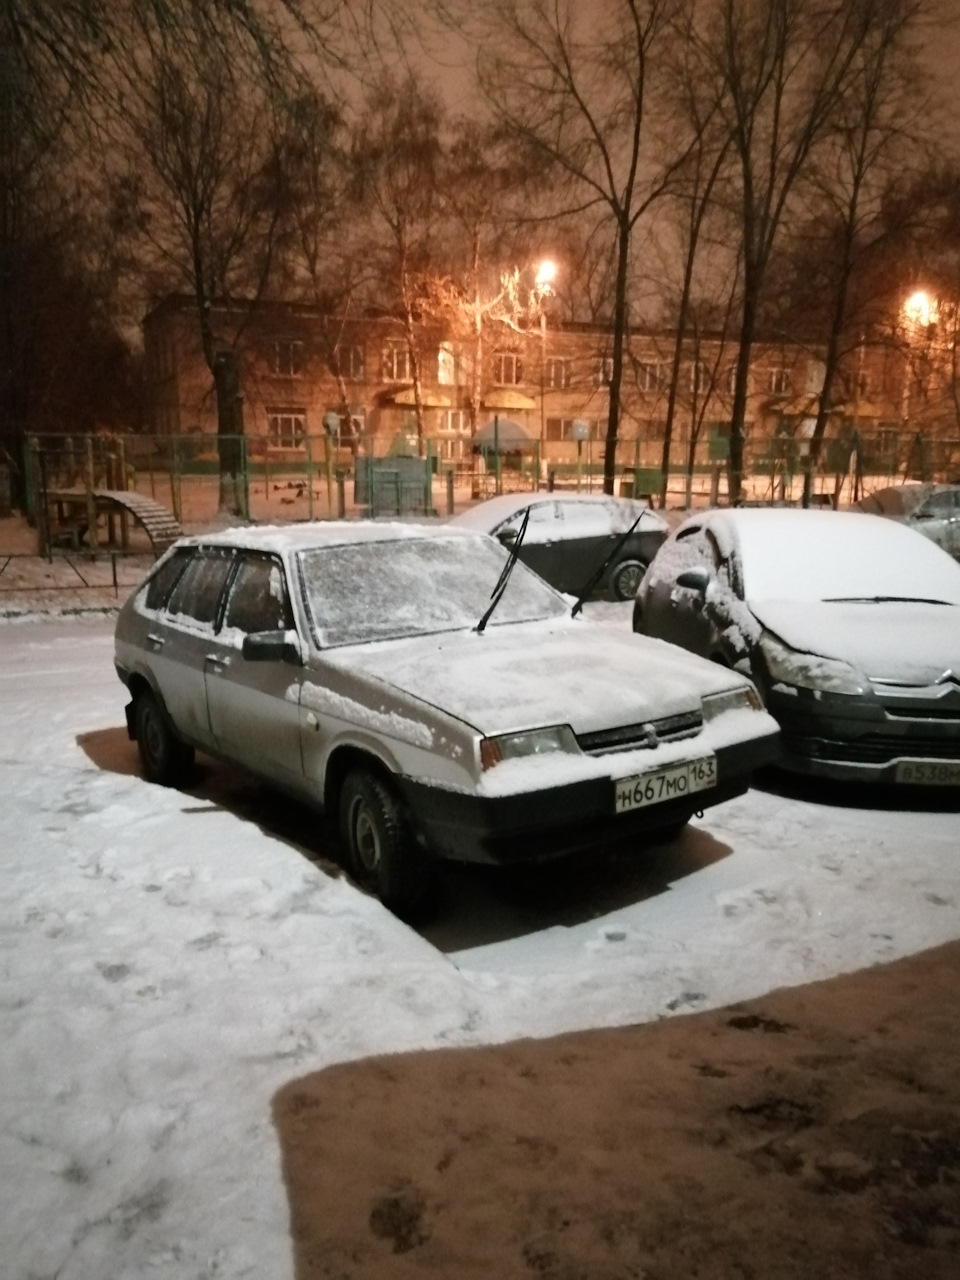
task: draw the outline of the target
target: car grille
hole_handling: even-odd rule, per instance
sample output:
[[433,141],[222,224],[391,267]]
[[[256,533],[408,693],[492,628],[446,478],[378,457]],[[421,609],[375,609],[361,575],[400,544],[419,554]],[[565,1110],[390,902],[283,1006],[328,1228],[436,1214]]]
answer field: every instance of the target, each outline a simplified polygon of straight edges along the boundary
[[950,708],[919,707],[915,704],[908,710],[902,710],[892,706],[888,703],[884,703],[884,712],[893,719],[908,719],[912,721],[932,720],[953,722],[960,733],[960,716],[956,707]]
[[611,729],[577,735],[577,740],[582,752],[593,755],[603,755],[631,750],[656,747],[659,743],[675,741],[696,736],[701,731],[703,722],[701,712],[691,712]]
[[953,738],[871,734],[852,740],[841,741],[822,738],[813,738],[782,734],[781,738],[782,746],[791,753],[834,761],[870,764],[883,764],[902,757],[923,759],[960,760],[960,737]]

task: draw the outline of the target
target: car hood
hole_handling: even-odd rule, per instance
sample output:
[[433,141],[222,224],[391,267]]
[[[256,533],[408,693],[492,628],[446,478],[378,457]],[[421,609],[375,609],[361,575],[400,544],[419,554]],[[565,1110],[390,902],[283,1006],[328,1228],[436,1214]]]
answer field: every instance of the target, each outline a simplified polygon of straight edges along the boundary
[[848,662],[870,678],[914,684],[933,684],[950,670],[960,679],[960,606],[909,602],[850,603],[846,602],[774,602],[752,603],[751,609],[762,624],[794,649]]
[[701,695],[722,691],[744,683],[739,676],[663,642],[581,619],[574,621],[489,628],[485,633],[460,632],[346,648],[324,653],[324,659],[347,673],[372,679],[440,709],[487,735],[565,722],[578,733],[641,722],[700,709]]

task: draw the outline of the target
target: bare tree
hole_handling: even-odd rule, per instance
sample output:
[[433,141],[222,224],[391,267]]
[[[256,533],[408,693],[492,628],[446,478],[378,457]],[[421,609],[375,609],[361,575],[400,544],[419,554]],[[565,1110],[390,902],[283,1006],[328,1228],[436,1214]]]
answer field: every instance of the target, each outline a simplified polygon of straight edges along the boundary
[[813,174],[812,191],[831,231],[830,278],[824,282],[830,309],[823,363],[823,380],[813,432],[803,463],[803,506],[811,503],[813,475],[834,403],[834,388],[844,358],[863,341],[863,326],[851,312],[851,294],[858,266],[884,239],[887,230],[881,217],[882,202],[895,172],[903,173],[918,154],[915,129],[925,110],[909,42],[926,9],[925,0],[865,0],[869,21],[849,69],[827,147]]
[[[138,201],[140,240],[156,289],[185,291],[194,299],[201,349],[212,378],[217,402],[221,509],[236,514],[244,513],[240,485],[243,425],[238,340],[251,308],[263,294],[273,266],[279,232],[286,209],[285,170],[279,161],[282,114],[274,97],[259,77],[259,64],[246,62],[230,50],[226,30],[211,31],[209,14],[193,30],[135,23],[127,34],[117,69],[124,113],[115,134],[115,153],[125,165],[121,175]],[[221,326],[239,311],[240,321],[230,333]],[[217,304],[235,303],[230,311]]]
[[660,113],[660,78],[669,57],[683,0],[609,0],[588,9],[564,0],[495,0],[482,8],[483,38],[479,64],[481,82],[490,111],[550,172],[554,180],[553,196],[563,213],[600,211],[614,262],[609,406],[604,453],[604,489],[611,493],[614,485],[632,265],[632,236],[639,221],[670,186],[685,159],[689,144],[674,137],[666,113]]
[[876,5],[869,0],[716,0],[716,10],[697,38],[705,73],[714,87],[716,101],[730,131],[739,169],[743,259],[743,295],[730,438],[729,492],[732,503],[741,500],[744,456],[744,429],[749,373],[768,265],[793,193],[814,152],[832,128],[855,58],[872,26]]
[[439,99],[410,79],[399,83],[388,78],[368,93],[365,113],[358,125],[352,153],[359,202],[369,203],[387,237],[387,265],[384,276],[403,327],[413,388],[418,442],[422,450],[424,439],[423,377],[419,322],[422,282],[432,260],[432,238],[439,215],[438,176],[442,156],[441,127],[443,115]]
[[[701,252],[701,241],[706,223],[715,203],[717,185],[727,165],[732,145],[732,135],[717,106],[703,91],[695,57],[685,55],[679,65],[675,89],[678,109],[688,120],[692,142],[689,156],[677,189],[670,197],[668,204],[678,210],[677,231],[682,258],[682,278],[675,319],[675,339],[669,375],[661,461],[660,506],[665,508],[668,483],[674,420],[692,303],[696,268]],[[688,473],[688,494],[697,434],[692,433]],[[697,355],[696,368],[702,363]],[[691,40],[686,48],[693,49]]]

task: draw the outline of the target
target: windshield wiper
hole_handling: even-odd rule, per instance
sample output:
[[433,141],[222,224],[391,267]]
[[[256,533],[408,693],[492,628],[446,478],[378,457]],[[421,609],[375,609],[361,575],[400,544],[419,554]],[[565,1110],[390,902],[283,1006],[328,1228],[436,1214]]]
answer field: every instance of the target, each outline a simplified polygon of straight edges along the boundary
[[599,567],[579,594],[571,612],[571,617],[575,617],[582,609],[583,604],[601,579],[610,563],[625,544],[643,518],[644,511],[637,518],[626,532],[605,557]]
[[920,603],[936,605],[947,605],[947,601],[931,598],[899,596],[865,596],[861,597],[843,597],[825,598],[823,603]]
[[491,593],[491,602],[478,624],[476,628],[477,633],[482,634],[490,618],[506,590],[513,569],[518,557],[518,553],[524,538],[530,515],[530,507],[526,507],[516,538],[511,548],[510,554]]

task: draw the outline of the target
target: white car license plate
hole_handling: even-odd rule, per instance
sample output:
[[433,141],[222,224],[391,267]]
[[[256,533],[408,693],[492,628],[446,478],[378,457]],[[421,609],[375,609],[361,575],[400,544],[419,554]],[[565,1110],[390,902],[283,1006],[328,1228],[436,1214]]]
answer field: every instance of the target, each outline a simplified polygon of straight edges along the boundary
[[615,780],[615,813],[624,813],[638,808],[656,804],[711,788],[716,785],[717,777],[716,757],[712,755],[662,768],[652,772]]
[[942,761],[900,760],[896,767],[895,780],[900,783],[934,786],[960,786],[960,762]]

